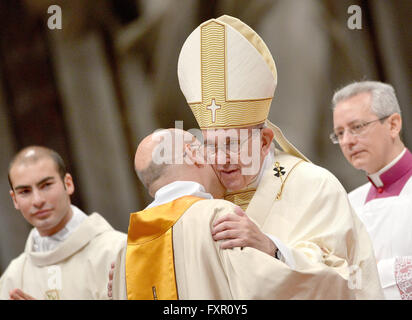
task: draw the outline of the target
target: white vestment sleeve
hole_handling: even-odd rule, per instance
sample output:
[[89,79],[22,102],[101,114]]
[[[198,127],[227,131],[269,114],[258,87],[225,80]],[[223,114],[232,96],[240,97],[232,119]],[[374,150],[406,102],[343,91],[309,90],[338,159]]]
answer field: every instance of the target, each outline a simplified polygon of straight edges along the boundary
[[289,249],[281,240],[276,237],[269,234],[264,234],[269,237],[278,249],[280,253],[280,261],[284,262],[285,263],[293,270],[295,269],[296,264],[292,253]]
[[126,254],[127,246],[125,246],[119,253],[115,262],[115,268],[113,273],[112,290],[112,300],[128,300],[126,286]]
[[391,258],[385,259],[379,261],[377,265],[381,283],[384,293],[385,299],[392,300],[399,300],[401,299],[400,295],[399,290],[396,283],[394,268],[395,264],[395,258]]

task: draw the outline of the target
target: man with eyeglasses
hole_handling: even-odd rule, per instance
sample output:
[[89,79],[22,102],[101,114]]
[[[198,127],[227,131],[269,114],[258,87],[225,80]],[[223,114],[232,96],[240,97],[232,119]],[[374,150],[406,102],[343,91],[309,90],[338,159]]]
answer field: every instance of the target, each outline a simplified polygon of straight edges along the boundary
[[401,111],[393,87],[384,83],[372,81],[364,81],[350,84],[336,92],[333,97],[333,111],[334,131],[330,136],[332,142],[339,145],[345,157],[353,167],[366,173],[369,182],[361,186],[349,193],[349,198],[353,206],[369,232],[373,243],[382,286],[386,299],[412,299],[412,154],[404,145],[400,137],[402,125]]
[[322,295],[322,291],[310,290],[278,289],[284,285],[302,282],[308,277],[320,287],[334,286],[327,299],[353,299],[354,291],[337,289],[347,287],[345,279],[331,272],[314,272],[303,274],[290,274],[287,265],[260,251],[253,248],[235,248],[231,250],[220,249],[218,242],[213,240],[210,231],[213,221],[226,214],[241,209],[230,202],[221,199],[225,191],[211,165],[204,163],[202,153],[197,152],[199,143],[191,134],[179,129],[167,129],[158,131],[143,139],[136,150],[135,167],[138,177],[155,200],[142,211],[131,214],[128,232],[128,243],[126,252],[120,252],[110,275],[108,287],[109,295],[114,299],[157,299],[161,300],[168,299],[290,299],[294,298],[309,299]]
[[[349,299],[380,299],[382,295],[372,246],[368,234],[351,207],[344,189],[336,178],[328,171],[310,163],[283,135],[280,130],[267,119],[277,82],[277,73],[274,61],[266,45],[255,31],[238,19],[226,15],[204,22],[190,34],[183,45],[178,62],[178,75],[180,87],[202,131],[207,160],[213,167],[222,184],[226,189],[225,199],[239,205],[246,213],[226,215],[215,221],[212,231],[214,239],[221,242],[221,248],[250,247],[263,251],[279,262],[276,282],[270,283],[284,299],[327,299],[333,289]],[[330,277],[329,286],[318,280]],[[273,140],[279,144],[283,151],[276,149]],[[343,278],[348,286],[338,286]],[[253,219],[261,229],[257,228],[249,217]]]

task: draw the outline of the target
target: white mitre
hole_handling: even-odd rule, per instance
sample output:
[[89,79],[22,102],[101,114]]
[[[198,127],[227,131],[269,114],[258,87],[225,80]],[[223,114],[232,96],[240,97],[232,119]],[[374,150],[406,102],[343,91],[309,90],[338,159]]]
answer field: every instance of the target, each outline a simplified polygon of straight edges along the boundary
[[178,65],[178,76],[180,87],[201,129],[221,129],[249,127],[265,123],[274,131],[275,139],[284,151],[307,160],[283,135],[281,131],[267,119],[277,83],[277,76],[276,65],[270,52],[265,43],[256,32],[243,22],[236,18],[225,15],[215,19],[211,19],[203,23],[192,32],[184,43],[179,56]]

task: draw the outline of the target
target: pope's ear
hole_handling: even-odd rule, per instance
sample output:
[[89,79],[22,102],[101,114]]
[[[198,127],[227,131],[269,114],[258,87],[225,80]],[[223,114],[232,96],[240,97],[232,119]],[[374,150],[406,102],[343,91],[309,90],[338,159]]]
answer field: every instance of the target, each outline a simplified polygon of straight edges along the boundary
[[264,156],[266,156],[268,153],[270,149],[271,143],[274,137],[274,134],[272,130],[271,129],[266,127],[266,128],[261,129],[261,142],[262,144],[261,149]]

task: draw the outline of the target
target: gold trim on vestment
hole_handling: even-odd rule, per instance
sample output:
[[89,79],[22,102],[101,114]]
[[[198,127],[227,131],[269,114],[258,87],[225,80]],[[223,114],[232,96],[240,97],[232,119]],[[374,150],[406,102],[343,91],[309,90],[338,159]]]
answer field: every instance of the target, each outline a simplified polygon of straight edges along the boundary
[[247,208],[256,191],[256,189],[247,189],[247,190],[235,192],[232,192],[225,194],[224,199],[233,203],[237,205],[242,208],[243,211],[246,211]]
[[60,300],[59,291],[55,289],[51,290],[47,290],[45,293],[45,295],[44,299],[47,300]]
[[172,227],[190,206],[203,198],[191,196],[186,196],[168,203],[131,214],[129,224],[128,237],[126,255],[126,284],[127,296],[129,300],[178,300],[178,295],[175,274]]
[[[232,192],[225,194],[224,199],[233,203],[241,207],[243,211],[246,211],[250,202],[254,195],[257,189],[247,189],[242,191]],[[273,166],[279,170],[279,178],[281,182],[280,190],[276,194],[275,201],[280,200],[284,189],[285,184],[290,174],[300,162],[301,163],[305,161],[301,159],[290,169],[283,180],[284,175],[281,172],[280,167],[283,167],[277,160]]]
[[[303,158],[302,160],[298,161],[289,171],[284,180],[281,177],[284,176],[280,174],[280,175],[279,179],[280,178],[282,182],[281,185],[280,190],[277,194],[275,200],[281,200],[281,197],[283,192],[284,186],[290,174],[294,169],[296,166],[303,162],[304,162]],[[277,162],[276,162],[275,165],[279,163]],[[280,167],[280,164],[279,165]]]

